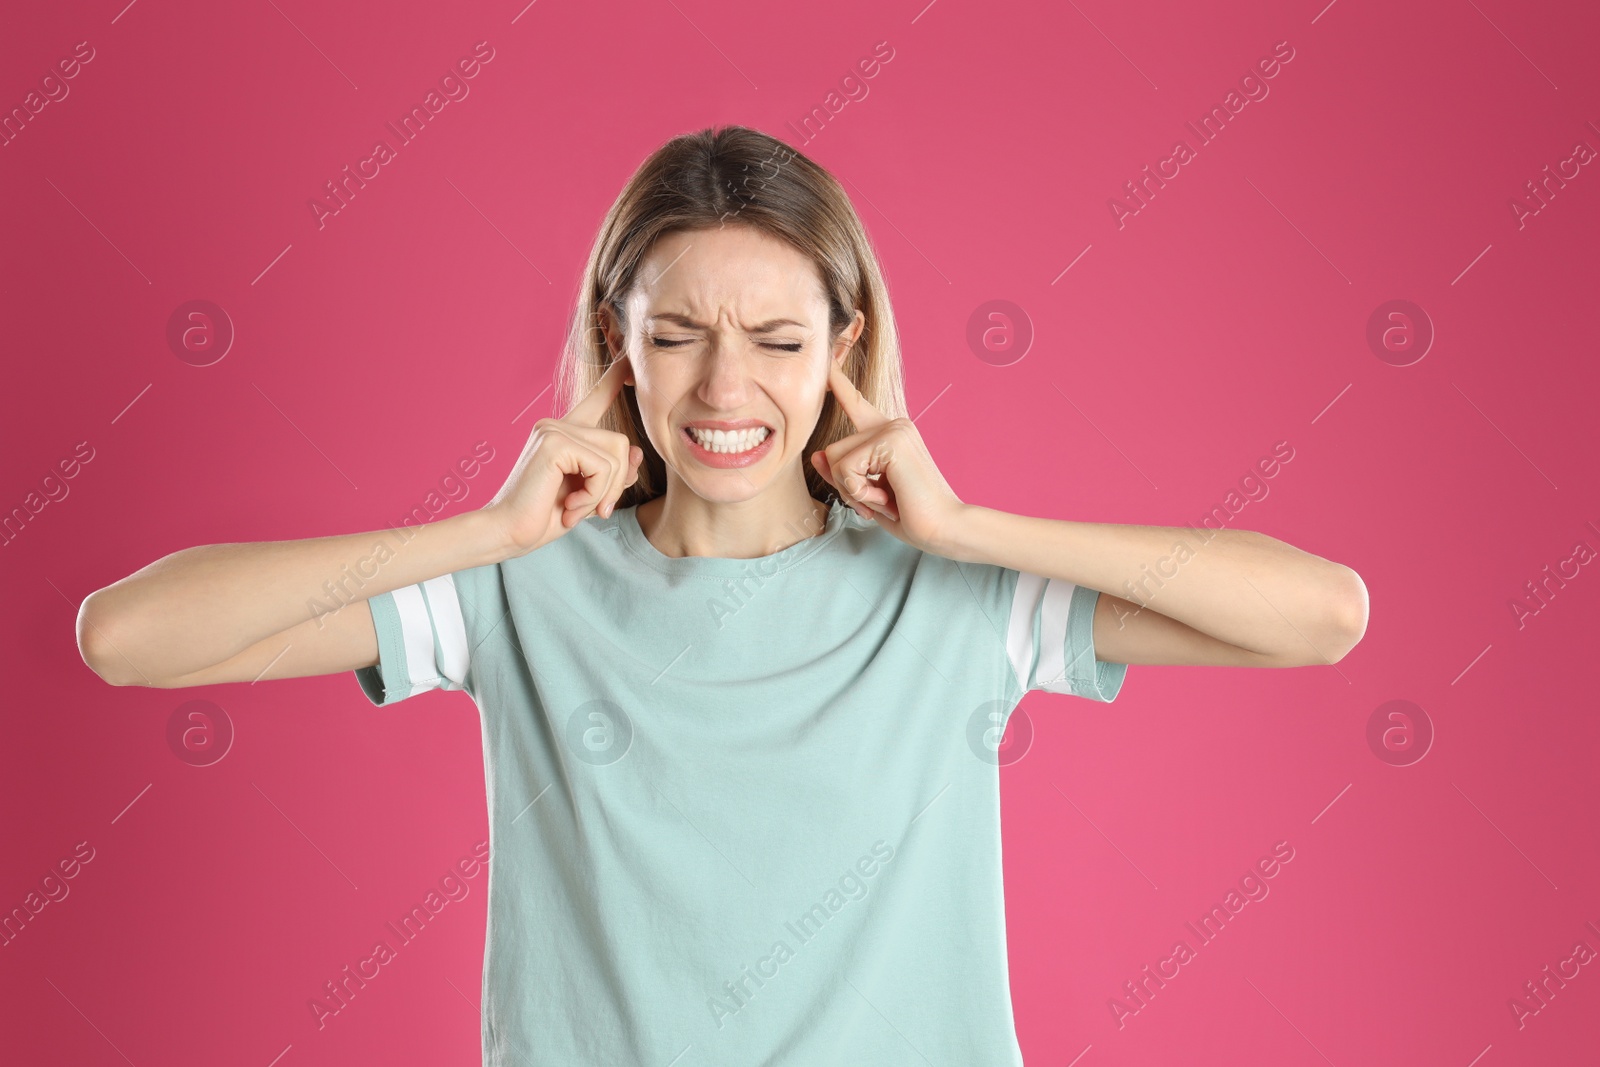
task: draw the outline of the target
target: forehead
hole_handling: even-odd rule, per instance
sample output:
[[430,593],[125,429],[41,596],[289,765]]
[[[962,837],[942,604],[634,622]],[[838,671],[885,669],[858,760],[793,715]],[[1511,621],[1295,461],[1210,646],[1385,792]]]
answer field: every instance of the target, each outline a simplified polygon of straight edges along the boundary
[[817,265],[792,245],[747,226],[730,225],[721,228],[673,233],[658,239],[642,262],[631,298],[645,316],[676,311],[703,323],[728,314],[747,324],[785,316],[822,325],[826,318],[827,302]]

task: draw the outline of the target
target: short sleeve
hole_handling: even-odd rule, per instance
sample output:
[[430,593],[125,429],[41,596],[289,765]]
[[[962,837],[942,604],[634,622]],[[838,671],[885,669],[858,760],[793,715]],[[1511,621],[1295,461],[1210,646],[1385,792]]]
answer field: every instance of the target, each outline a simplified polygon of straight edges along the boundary
[[354,671],[364,693],[375,706],[385,706],[432,689],[467,689],[471,657],[462,607],[454,575],[448,574],[368,598],[379,650],[379,664]]
[[1043,690],[1105,702],[1113,702],[1124,681],[1127,665],[1096,660],[1091,627],[1100,591],[1058,579],[1005,569],[1008,586],[1014,574],[1006,633],[1006,653],[1017,681],[1023,691]]

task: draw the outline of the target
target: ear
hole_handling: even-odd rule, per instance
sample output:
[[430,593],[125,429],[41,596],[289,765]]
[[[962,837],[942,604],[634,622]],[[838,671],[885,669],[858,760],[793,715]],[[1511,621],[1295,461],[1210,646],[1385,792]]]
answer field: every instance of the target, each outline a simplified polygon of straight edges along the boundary
[[595,328],[598,331],[612,361],[619,359],[630,362],[624,377],[624,385],[636,385],[636,381],[631,363],[626,354],[626,341],[619,328],[609,306],[603,305],[596,312],[597,324]]
[[841,364],[848,353],[864,331],[865,319],[864,313],[857,309],[853,321],[840,335],[836,342],[832,358],[834,363]]

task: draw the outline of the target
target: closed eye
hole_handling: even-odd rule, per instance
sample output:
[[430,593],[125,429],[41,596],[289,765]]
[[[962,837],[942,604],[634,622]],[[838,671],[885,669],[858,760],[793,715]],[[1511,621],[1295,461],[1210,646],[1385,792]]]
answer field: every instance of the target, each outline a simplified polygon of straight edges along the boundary
[[[653,337],[649,339],[654,347],[667,349],[674,348],[693,343],[692,339],[673,340],[663,338]],[[758,342],[765,348],[797,353],[804,347],[802,342],[781,343],[771,342]]]

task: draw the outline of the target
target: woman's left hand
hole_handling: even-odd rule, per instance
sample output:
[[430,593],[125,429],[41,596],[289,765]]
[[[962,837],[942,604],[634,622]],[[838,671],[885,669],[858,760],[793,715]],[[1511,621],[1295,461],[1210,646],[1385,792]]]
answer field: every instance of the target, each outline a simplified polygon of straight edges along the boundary
[[907,418],[890,419],[869,402],[835,363],[830,360],[828,386],[858,431],[812,454],[811,460],[819,473],[859,514],[874,520],[900,540],[936,555],[965,504],[956,496],[936,466],[913,422]]

